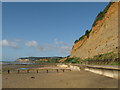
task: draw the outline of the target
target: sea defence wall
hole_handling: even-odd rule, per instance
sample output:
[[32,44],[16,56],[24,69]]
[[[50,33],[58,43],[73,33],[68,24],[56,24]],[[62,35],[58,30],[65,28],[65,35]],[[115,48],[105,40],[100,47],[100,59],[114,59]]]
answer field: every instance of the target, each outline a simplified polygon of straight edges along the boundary
[[109,77],[117,79],[120,79],[120,69],[117,65],[116,67],[110,66],[85,66],[85,71],[88,71],[98,74]]
[[68,68],[74,71],[79,71],[83,70],[92,72],[93,73],[105,76],[116,79],[120,79],[120,70],[119,66],[114,66],[100,65],[83,65],[77,64],[69,65],[65,64],[61,64],[56,66],[63,68]]

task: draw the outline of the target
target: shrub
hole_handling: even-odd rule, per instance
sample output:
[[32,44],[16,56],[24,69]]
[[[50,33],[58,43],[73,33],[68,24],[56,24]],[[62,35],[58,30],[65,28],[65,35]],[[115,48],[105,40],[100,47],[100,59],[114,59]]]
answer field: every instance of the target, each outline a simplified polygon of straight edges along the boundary
[[79,63],[79,58],[68,58],[63,62],[66,63]]
[[54,58],[50,59],[46,62],[49,63],[59,63],[59,60],[61,59],[57,58],[56,59]]
[[77,40],[73,43],[76,43],[80,40]]
[[89,35],[92,30],[93,29],[89,30],[86,30],[85,35],[83,35],[78,39],[80,40],[77,40],[73,43],[76,43],[81,40],[83,40],[86,35],[88,39],[89,37]]
[[88,30],[86,30],[85,35],[85,37],[86,35],[88,39],[89,35],[90,31]]
[[108,52],[110,53],[101,54],[94,56],[94,58],[92,59],[98,60],[109,59],[113,59],[118,57],[118,55],[112,52]]
[[83,40],[85,35],[84,35],[80,37],[79,40]]

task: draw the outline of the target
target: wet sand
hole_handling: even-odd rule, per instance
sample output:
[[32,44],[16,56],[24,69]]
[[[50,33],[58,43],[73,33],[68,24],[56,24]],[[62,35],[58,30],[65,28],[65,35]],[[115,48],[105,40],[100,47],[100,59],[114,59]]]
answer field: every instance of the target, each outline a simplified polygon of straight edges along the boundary
[[58,73],[56,71],[52,71],[48,73],[44,72],[34,73],[36,72],[24,73],[19,73],[21,74],[14,73],[8,74],[6,73],[2,75],[2,87],[5,88],[117,88],[118,86],[118,80],[103,76],[95,74],[90,72],[84,71],[68,71],[62,72],[62,71]]

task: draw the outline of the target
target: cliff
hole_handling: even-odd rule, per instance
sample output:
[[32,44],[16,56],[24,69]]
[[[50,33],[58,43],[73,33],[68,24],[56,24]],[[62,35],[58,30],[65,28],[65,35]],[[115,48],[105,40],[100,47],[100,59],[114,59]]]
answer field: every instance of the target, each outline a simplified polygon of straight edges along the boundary
[[107,11],[102,19],[97,21],[95,25],[93,26],[92,27],[90,34],[89,32],[89,37],[85,36],[84,35],[84,39],[77,41],[74,45],[71,51],[70,56],[71,57],[78,57],[83,59],[87,58],[91,58],[97,55],[111,52],[116,53],[118,53],[118,4],[120,3],[116,2],[112,4]]

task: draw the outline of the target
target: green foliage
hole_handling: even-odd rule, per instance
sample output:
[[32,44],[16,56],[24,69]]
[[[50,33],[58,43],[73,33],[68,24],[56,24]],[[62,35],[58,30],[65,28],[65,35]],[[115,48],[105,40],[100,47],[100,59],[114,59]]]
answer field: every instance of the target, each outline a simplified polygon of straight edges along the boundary
[[66,57],[69,58],[71,56],[69,55]]
[[36,63],[59,63],[60,58],[50,58],[46,61],[38,60],[34,62]]
[[94,59],[91,58],[88,58],[84,59],[84,61],[90,61]]
[[118,54],[111,52],[103,54],[101,54],[97,55],[92,58],[87,58],[82,60],[85,61],[97,60],[101,60],[108,59],[113,59],[118,58]]
[[112,52],[108,52],[110,53],[101,54],[94,56],[95,61],[96,60],[100,60],[99,59],[101,60],[106,59],[113,59],[119,57],[117,56],[119,55]]
[[80,40],[77,40],[73,43],[76,43]]
[[110,2],[105,8],[105,9],[98,14],[92,26],[95,26],[97,21],[102,20],[105,14],[105,12],[106,14],[109,8],[114,2]]
[[65,63],[79,63],[79,58],[66,58],[68,59],[63,62]]
[[49,63],[59,63],[59,60],[61,60],[57,58],[55,59],[50,59],[46,62]]
[[89,32],[93,31],[92,30],[91,28]]
[[82,35],[79,39],[79,40],[83,40],[85,35]]
[[120,65],[120,62],[115,62],[110,65]]
[[88,39],[89,37],[90,31],[88,30],[86,30],[85,35],[85,37],[86,35]]
[[92,29],[90,30],[86,30],[85,35],[83,35],[78,39],[80,40],[77,40],[73,43],[76,43],[81,40],[83,40],[86,35],[88,39],[89,37],[89,35]]

